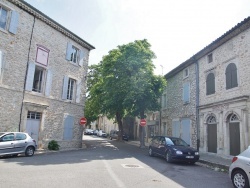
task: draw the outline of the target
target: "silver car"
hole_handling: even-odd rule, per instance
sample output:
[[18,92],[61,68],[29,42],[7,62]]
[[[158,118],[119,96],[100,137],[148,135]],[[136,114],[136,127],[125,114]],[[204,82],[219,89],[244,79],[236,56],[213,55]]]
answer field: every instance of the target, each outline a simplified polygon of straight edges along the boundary
[[30,137],[27,133],[19,132],[0,132],[0,156],[10,155],[12,156],[16,156],[19,154],[25,154],[25,156],[33,156],[34,153],[36,149],[37,145],[36,146],[36,141]]
[[230,166],[229,171],[229,176],[231,179],[234,186],[234,187],[241,188],[249,188],[250,174],[250,145],[247,149],[240,154],[234,157]]

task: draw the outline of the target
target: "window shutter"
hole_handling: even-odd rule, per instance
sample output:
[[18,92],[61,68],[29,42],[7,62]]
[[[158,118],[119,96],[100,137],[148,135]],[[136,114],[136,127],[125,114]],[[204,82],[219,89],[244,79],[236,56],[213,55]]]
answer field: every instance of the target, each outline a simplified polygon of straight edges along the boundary
[[185,83],[183,87],[183,99],[184,103],[189,102],[189,83]]
[[72,140],[73,133],[74,117],[72,116],[67,116],[64,121],[64,128],[63,139],[66,140]]
[[180,122],[178,121],[173,121],[172,124],[172,136],[176,137],[180,137]]
[[0,77],[2,73],[3,61],[3,54],[1,50],[0,53]]
[[68,85],[69,78],[66,76],[64,76],[63,88],[62,99],[67,99],[67,95]]
[[9,32],[14,33],[12,34],[16,34],[18,25],[19,16],[18,12],[14,11],[12,11],[11,16],[9,28]]
[[70,61],[71,61],[72,47],[72,45],[69,41],[67,44],[66,58],[66,59]]
[[49,69],[47,72],[46,86],[45,91],[45,95],[48,96],[50,95],[51,88],[52,82],[52,71]]
[[35,68],[35,64],[30,62],[28,66],[28,69],[26,81],[26,85],[25,89],[28,91],[32,91],[33,85],[34,76]]
[[76,93],[76,103],[80,103],[80,99],[81,89],[81,81],[79,80],[77,80],[77,86],[76,90],[77,88]]
[[84,57],[84,53],[81,49],[80,51],[79,64],[81,66],[83,66]]

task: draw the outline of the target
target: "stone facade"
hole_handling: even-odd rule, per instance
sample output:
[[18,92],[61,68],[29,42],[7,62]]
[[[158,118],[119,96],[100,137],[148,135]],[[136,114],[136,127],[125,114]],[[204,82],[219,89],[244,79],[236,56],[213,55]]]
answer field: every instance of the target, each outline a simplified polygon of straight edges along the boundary
[[[190,146],[197,146],[200,151],[214,153],[218,155],[236,155],[246,149],[250,143],[250,135],[249,131],[250,127],[249,108],[250,68],[249,64],[250,60],[250,53],[249,49],[250,41],[250,18],[247,18],[189,59],[164,76],[167,78],[167,85],[165,93],[163,94],[162,101],[166,101],[162,107],[161,126],[167,125],[167,135],[178,136],[183,138],[183,133],[187,131],[190,136],[191,142]],[[184,82],[190,82],[190,103],[184,104],[182,96],[183,92],[182,90]],[[181,121],[187,118],[191,121],[191,126],[185,129],[186,124],[182,126]],[[190,74],[185,80],[183,77],[187,68]],[[212,84],[209,75],[212,76]]]
[[[84,116],[84,108],[86,88],[86,78],[88,63],[89,53],[94,47],[54,21],[32,7],[24,1],[8,0],[0,0],[0,4],[8,13],[7,28],[0,28],[0,63],[1,67],[0,78],[0,108],[1,112],[0,117],[1,124],[0,131],[24,131],[34,136],[38,143],[38,148],[47,148],[47,143],[51,140],[57,140],[61,148],[70,147],[81,147],[83,127],[79,125],[80,118]],[[17,16],[16,25],[16,33],[11,33],[9,29],[14,12]],[[72,54],[73,49],[69,52],[69,46],[73,48],[77,49],[77,58],[76,62],[68,58],[68,53]],[[37,73],[40,72],[39,83],[40,84],[39,91],[34,89],[34,85]],[[72,91],[71,96],[69,98],[69,91]]]
[[[161,128],[161,132],[169,136],[174,136],[182,138],[193,147],[197,147],[197,137],[196,114],[196,69],[195,64],[192,64],[184,68],[173,76],[167,77],[167,85],[164,93],[162,99],[162,111],[161,118],[162,116]],[[183,99],[185,85],[188,85],[188,95],[189,99],[187,103]]]

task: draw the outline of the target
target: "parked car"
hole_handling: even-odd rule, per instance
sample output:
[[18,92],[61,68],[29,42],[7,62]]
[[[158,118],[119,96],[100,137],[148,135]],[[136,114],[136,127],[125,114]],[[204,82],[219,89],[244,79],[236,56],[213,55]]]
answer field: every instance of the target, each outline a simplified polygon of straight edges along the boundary
[[167,162],[181,161],[186,162],[193,164],[199,160],[199,153],[196,149],[189,146],[185,141],[181,139],[176,137],[158,136],[154,136],[151,141],[149,147],[149,155],[152,156],[157,155],[165,158]]
[[99,130],[99,133],[98,131],[97,136],[101,137],[105,137],[106,138],[107,137],[107,133],[105,131],[101,130]]
[[19,154],[25,154],[25,156],[33,156],[36,149],[37,148],[36,141],[30,137],[27,133],[19,132],[0,132],[0,156],[5,156],[7,155],[16,156]]
[[241,153],[233,158],[232,163],[229,168],[229,176],[231,179],[234,186],[234,187],[241,188],[249,188],[250,186],[249,181],[250,183],[250,145],[246,150]]
[[[110,136],[110,140],[115,139],[117,139],[118,138],[119,130],[111,130],[110,133],[109,138]],[[123,133],[122,138],[124,140],[128,141],[129,137],[126,133]]]
[[97,135],[99,131],[100,130],[94,130],[93,133],[93,135]]
[[91,129],[85,129],[84,134],[85,135],[93,135],[93,130]]

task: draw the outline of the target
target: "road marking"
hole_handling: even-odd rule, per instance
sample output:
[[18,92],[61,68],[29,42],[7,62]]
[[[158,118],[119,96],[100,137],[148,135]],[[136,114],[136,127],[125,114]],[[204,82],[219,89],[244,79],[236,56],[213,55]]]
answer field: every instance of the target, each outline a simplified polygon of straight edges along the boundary
[[110,176],[115,182],[118,188],[119,187],[127,187],[125,185],[118,177],[111,168],[108,164],[107,161],[103,160],[102,160],[105,165],[106,168]]

